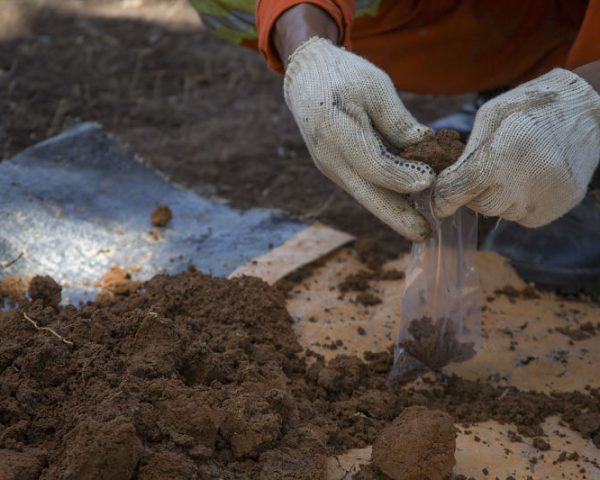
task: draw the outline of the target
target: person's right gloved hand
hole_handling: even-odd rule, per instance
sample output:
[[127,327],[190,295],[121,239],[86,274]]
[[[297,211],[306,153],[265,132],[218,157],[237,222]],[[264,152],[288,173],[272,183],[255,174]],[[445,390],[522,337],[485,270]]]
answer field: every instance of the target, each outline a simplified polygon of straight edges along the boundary
[[382,141],[381,136],[390,144],[399,149],[422,140],[432,130],[418,123],[402,103],[389,76],[370,62],[322,38],[313,37],[298,47],[290,57],[285,75],[284,92],[286,102],[293,114],[313,159],[319,169],[372,213],[400,234],[414,241],[423,241],[431,235],[431,228],[427,220],[412,207],[405,195],[423,191],[431,186],[435,178],[433,170],[424,163],[405,160],[390,153]]

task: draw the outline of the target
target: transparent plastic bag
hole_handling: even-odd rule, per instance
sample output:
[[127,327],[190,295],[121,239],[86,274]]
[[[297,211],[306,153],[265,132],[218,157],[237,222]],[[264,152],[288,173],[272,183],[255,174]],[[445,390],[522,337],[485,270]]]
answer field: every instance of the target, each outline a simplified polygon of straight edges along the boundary
[[481,295],[479,279],[475,264],[475,253],[477,245],[477,214],[463,207],[452,216],[438,221],[431,212],[430,193],[416,198],[416,207],[431,223],[434,231],[431,240],[413,245],[410,259],[406,272],[406,287],[402,301],[402,316],[399,334],[394,353],[394,364],[390,373],[390,382],[401,382],[409,380],[427,370],[439,370],[450,362],[463,361],[473,356],[481,347]]

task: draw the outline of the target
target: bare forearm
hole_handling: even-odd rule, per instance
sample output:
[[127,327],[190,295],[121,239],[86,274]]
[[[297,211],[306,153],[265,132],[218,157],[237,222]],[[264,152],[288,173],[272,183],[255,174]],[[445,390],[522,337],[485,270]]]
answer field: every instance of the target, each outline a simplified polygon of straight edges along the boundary
[[281,15],[277,21],[275,27],[273,34],[273,42],[280,56],[285,68],[287,68],[288,58],[296,49],[299,45],[312,37],[316,36],[328,39],[337,44],[338,34],[338,29],[336,23],[330,15],[322,9],[312,4],[300,4],[291,8]]

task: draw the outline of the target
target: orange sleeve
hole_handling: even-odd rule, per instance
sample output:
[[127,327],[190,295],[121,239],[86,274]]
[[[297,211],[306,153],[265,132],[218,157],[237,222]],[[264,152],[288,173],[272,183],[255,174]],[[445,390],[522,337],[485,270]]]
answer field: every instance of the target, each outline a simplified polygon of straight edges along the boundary
[[275,24],[280,15],[290,8],[302,3],[309,3],[318,6],[327,12],[335,21],[340,32],[339,43],[350,49],[350,27],[354,17],[355,9],[354,0],[258,0],[256,10],[256,26],[258,34],[258,49],[264,57],[269,67],[282,74],[284,73],[282,62],[271,40],[271,34]]
[[566,67],[572,69],[600,59],[600,0],[590,0],[582,23],[574,43],[570,50],[567,58]]

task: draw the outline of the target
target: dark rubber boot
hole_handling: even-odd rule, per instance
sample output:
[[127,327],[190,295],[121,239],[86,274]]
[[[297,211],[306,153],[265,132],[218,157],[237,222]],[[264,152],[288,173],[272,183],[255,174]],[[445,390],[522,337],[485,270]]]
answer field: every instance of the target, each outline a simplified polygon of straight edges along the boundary
[[600,190],[592,190],[580,204],[564,216],[545,226],[537,229],[529,229],[512,222],[502,222],[489,234],[484,243],[483,249],[496,252],[508,258],[523,279],[533,282],[541,288],[557,290],[564,293],[574,293],[581,292],[594,295],[600,294]]

